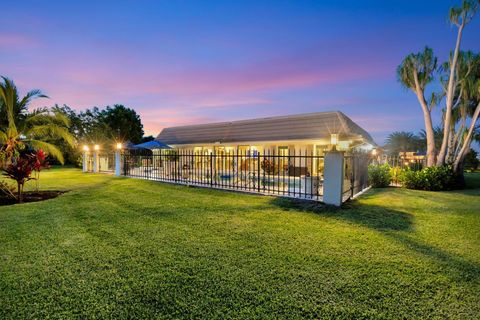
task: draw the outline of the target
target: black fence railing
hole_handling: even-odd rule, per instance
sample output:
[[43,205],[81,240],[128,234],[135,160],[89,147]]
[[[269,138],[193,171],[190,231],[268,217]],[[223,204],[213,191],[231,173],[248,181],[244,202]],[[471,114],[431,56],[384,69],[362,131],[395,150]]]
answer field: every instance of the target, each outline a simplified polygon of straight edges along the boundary
[[371,162],[371,156],[367,154],[363,153],[353,153],[345,156],[344,161],[344,172],[343,195],[343,201],[345,201],[359,193],[364,190],[369,186],[368,175],[368,166]]
[[261,153],[254,150],[248,150],[241,152],[225,152],[207,153],[179,150],[125,150],[122,161],[122,175],[130,177],[214,188],[284,196],[321,201],[323,192],[323,169],[324,157],[308,152]]
[[426,166],[426,160],[424,157],[412,156],[414,157],[398,156],[385,156],[376,158],[372,159],[372,164],[388,164],[390,167],[403,169],[408,168],[415,171],[420,170]]
[[400,186],[402,185],[400,177],[402,170],[407,169],[414,171],[418,171],[423,169],[426,165],[426,158],[422,156],[417,156],[415,155],[411,156],[401,155],[397,155],[391,156],[385,155],[383,156],[375,157],[371,159],[371,164],[376,165],[382,165],[386,164],[390,167],[391,179],[392,179],[391,184],[393,186]]

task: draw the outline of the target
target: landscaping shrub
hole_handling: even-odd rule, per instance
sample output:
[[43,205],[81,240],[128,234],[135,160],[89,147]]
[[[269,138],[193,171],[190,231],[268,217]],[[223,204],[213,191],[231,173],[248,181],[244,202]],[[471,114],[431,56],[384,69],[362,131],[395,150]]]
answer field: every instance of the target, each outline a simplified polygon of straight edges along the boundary
[[408,168],[402,170],[400,177],[400,180],[403,186],[408,189],[436,191],[450,190],[463,187],[461,185],[461,177],[455,174],[451,166],[442,166],[440,167],[428,167],[421,170],[415,171]]
[[391,182],[396,185],[402,184],[401,183],[400,178],[402,174],[402,170],[400,167],[396,166],[390,168]]
[[381,165],[369,165],[368,170],[368,175],[369,181],[371,186],[375,188],[383,188],[389,186],[392,178],[390,166],[388,164],[385,164]]

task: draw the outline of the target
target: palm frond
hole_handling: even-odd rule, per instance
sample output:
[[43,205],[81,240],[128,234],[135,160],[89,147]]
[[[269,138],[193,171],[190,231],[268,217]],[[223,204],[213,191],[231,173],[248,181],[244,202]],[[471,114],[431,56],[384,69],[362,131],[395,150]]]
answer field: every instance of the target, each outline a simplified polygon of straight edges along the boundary
[[62,152],[54,145],[50,143],[38,140],[32,140],[26,140],[29,146],[36,150],[42,149],[45,152],[50,156],[56,159],[62,164],[64,164],[64,158]]
[[2,131],[0,131],[0,144],[5,144],[8,139],[8,137],[6,133]]
[[34,90],[29,91],[22,99],[19,103],[19,105],[22,109],[27,107],[28,105],[31,101],[32,100],[36,98],[50,98],[44,94],[39,90],[38,89],[34,89]]
[[36,109],[30,114],[28,116],[25,121],[27,125],[40,124],[54,124],[62,126],[69,127],[70,125],[70,119],[66,115],[61,112],[56,111],[50,112],[46,109]]
[[47,124],[43,125],[36,125],[31,127],[27,129],[24,133],[27,138],[40,138],[45,139],[43,138],[59,139],[63,140],[68,144],[73,147],[74,145],[74,139],[73,135],[69,132],[67,128],[59,126],[52,124]]
[[0,83],[0,99],[3,100],[4,109],[7,114],[8,127],[10,127],[15,125],[14,113],[15,109],[15,105],[18,95],[17,89],[13,81],[6,77],[2,76],[3,83]]

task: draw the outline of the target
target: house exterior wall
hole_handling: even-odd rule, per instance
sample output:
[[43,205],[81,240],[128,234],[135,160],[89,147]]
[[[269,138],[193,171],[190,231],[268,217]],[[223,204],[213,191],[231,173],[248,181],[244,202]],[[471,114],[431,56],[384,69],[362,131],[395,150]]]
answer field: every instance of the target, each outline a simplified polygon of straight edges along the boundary
[[[214,154],[219,155],[224,154],[246,156],[258,153],[262,156],[282,155],[289,156],[297,155],[302,157],[291,157],[288,163],[281,164],[281,166],[292,166],[303,172],[307,172],[316,175],[319,173],[323,173],[324,163],[323,157],[326,151],[331,150],[332,146],[328,140],[324,139],[306,140],[300,141],[296,140],[286,141],[269,141],[251,142],[247,141],[243,142],[206,144],[199,144],[171,145],[172,148],[180,151],[206,155]],[[346,151],[354,147],[352,141],[342,140],[337,143],[336,149],[340,151]],[[241,165],[258,165],[255,160],[250,160]],[[229,167],[231,164],[227,163],[218,163],[217,166]],[[283,157],[278,157],[279,161],[288,161]],[[306,156],[314,156],[312,157],[304,157]]]

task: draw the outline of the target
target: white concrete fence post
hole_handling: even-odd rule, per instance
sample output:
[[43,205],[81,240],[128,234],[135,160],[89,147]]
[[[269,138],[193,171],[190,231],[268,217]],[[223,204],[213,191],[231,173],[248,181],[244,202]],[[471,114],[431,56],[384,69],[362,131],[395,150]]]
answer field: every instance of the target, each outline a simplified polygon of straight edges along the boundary
[[335,151],[331,151],[325,154],[324,162],[324,180],[323,199],[323,203],[336,206],[341,206],[342,202],[343,189],[344,175],[344,156],[343,152]]
[[84,173],[88,171],[88,151],[84,151],[83,153],[82,160],[82,172],[84,172]]
[[96,149],[93,153],[93,173],[98,173],[99,171],[99,151],[97,150]]
[[115,176],[120,176],[121,174],[121,150],[117,149],[115,152]]

